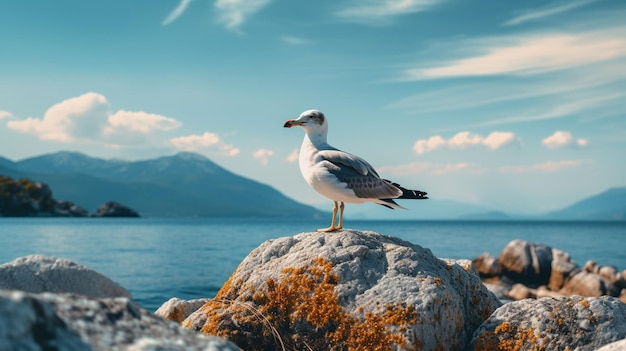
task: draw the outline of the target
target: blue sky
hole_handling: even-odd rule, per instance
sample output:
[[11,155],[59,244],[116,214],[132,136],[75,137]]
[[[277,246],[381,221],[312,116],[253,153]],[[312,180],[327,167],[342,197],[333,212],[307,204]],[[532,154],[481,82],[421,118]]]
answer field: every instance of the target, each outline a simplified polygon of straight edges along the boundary
[[[312,108],[323,110],[330,122],[329,143],[365,158],[385,176],[406,186],[428,191],[432,198],[456,200],[511,212],[534,213],[555,209],[615,186],[626,186],[626,5],[622,0],[516,1],[403,0],[399,1],[344,0],[313,2],[268,0],[50,1],[0,1],[0,155],[15,160],[60,150],[80,151],[95,157],[137,160],[188,151],[201,153],[235,173],[267,183],[296,200],[316,205],[329,202],[309,189],[301,177],[294,156],[303,136],[303,130],[281,128],[284,121]],[[404,203],[409,208],[424,206]]]

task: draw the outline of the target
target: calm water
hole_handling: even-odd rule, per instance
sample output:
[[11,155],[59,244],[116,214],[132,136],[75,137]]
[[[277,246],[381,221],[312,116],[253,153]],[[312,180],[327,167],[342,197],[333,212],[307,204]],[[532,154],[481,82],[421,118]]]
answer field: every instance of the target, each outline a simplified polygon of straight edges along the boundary
[[[31,254],[42,254],[70,259],[104,274],[128,289],[139,304],[152,311],[171,297],[187,299],[213,296],[238,265],[250,251],[268,239],[292,235],[323,226],[327,223],[278,220],[182,219],[53,219],[13,219],[1,218],[0,223],[0,264]],[[507,243],[515,238],[545,244],[567,251],[580,267],[590,258],[603,265],[615,265],[619,270],[626,269],[626,222],[524,222],[424,221],[348,221],[348,227],[393,235],[430,249],[437,257],[462,258],[474,258],[484,252],[489,252],[496,256]]]

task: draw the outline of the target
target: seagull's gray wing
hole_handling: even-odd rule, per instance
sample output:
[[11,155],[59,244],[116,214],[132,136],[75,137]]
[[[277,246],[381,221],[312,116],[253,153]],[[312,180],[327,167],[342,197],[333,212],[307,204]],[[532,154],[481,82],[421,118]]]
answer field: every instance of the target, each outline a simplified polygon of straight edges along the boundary
[[349,188],[354,191],[355,195],[360,198],[391,199],[396,198],[402,195],[402,191],[393,185],[389,181],[381,179],[372,166],[365,160],[355,155],[338,150],[324,150],[319,153],[322,158],[328,162],[327,167],[330,173],[337,177],[340,181],[346,183]]

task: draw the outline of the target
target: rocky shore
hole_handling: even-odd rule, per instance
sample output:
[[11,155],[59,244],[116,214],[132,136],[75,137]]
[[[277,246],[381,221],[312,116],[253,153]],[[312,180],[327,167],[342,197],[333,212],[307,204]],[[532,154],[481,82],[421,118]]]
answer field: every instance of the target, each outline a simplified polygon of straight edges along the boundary
[[532,243],[521,240],[514,240],[509,243],[496,258],[487,252],[472,261],[486,286],[502,300],[522,300],[528,298],[557,297],[577,295],[589,297],[612,296],[617,298],[626,303],[626,270],[620,271],[614,266],[602,266],[591,260],[586,262],[584,266],[580,267],[570,258],[569,254],[557,248],[552,248],[544,244]]
[[[106,277],[88,268],[64,259],[36,255],[23,257],[0,266],[0,350],[329,350],[623,350],[626,346],[626,304],[617,297],[602,294],[598,296],[565,296],[570,289],[565,289],[581,271],[605,277],[600,267],[595,274],[582,269],[560,268],[563,255],[539,244],[512,242],[496,260],[484,255],[473,261],[436,258],[429,249],[393,237],[365,231],[344,230],[336,233],[305,233],[264,242],[246,257],[215,297],[187,301],[174,298],[166,302],[153,314],[136,305],[128,291]],[[539,298],[511,301],[513,282],[521,282]],[[558,295],[542,297],[532,291],[551,286],[559,286]],[[543,258],[550,251],[550,274],[538,268],[548,267]],[[509,261],[527,268],[516,271],[504,263]],[[556,272],[570,272],[557,284]],[[489,290],[480,277],[491,280]],[[613,286],[621,286],[617,275]],[[617,293],[605,285],[605,292]]]

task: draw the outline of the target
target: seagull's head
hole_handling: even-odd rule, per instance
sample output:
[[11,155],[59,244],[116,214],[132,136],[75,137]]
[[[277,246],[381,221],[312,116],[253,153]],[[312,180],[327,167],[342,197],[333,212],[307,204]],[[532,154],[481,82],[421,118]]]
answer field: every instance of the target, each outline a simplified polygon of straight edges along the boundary
[[326,119],[324,115],[321,111],[317,110],[307,110],[300,115],[297,119],[293,120],[287,120],[284,124],[284,128],[290,128],[294,126],[298,126],[303,127],[308,134],[326,132],[328,128],[328,124]]

